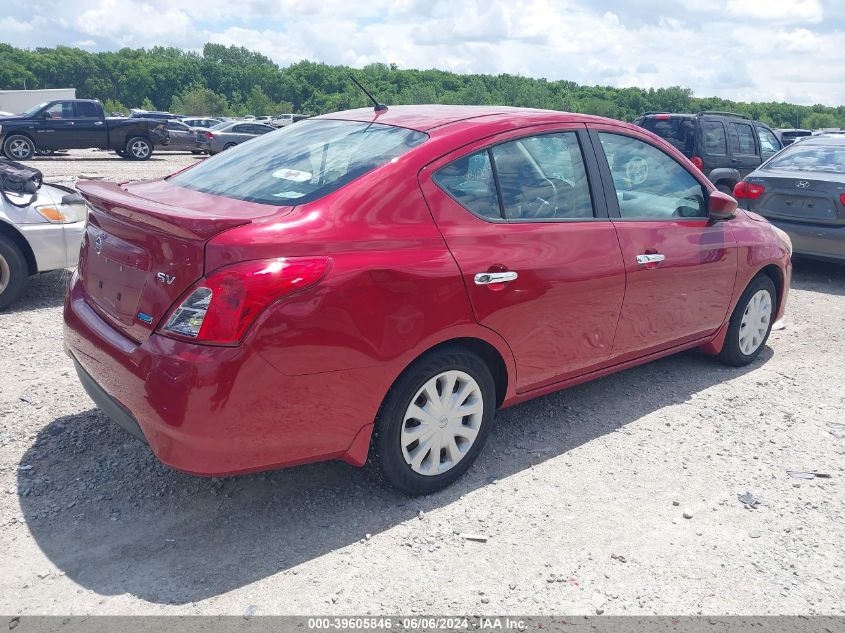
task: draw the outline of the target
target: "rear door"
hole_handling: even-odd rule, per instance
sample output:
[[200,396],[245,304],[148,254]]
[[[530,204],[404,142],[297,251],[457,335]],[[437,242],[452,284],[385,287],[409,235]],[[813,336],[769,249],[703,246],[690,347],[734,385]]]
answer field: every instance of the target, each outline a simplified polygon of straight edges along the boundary
[[174,120],[168,120],[166,124],[168,132],[170,137],[170,141],[167,147],[169,149],[193,149],[195,145],[196,132],[182,122]]
[[757,136],[750,122],[740,121],[729,121],[729,142],[731,150],[731,166],[739,171],[740,177],[744,178],[761,164],[761,160]]
[[712,170],[720,168],[733,168],[728,151],[728,136],[724,121],[720,118],[702,116],[699,121],[700,148],[704,174],[708,176]]
[[420,173],[420,184],[434,217],[460,269],[478,322],[502,335],[512,350],[517,364],[517,390],[523,392],[595,369],[609,358],[624,293],[625,273],[615,229],[609,220],[591,146],[584,124],[537,127],[505,134],[469,145],[432,163]]
[[108,131],[100,108],[94,103],[86,101],[75,102],[75,110],[74,127],[79,147],[92,148],[106,148],[108,144]]
[[627,286],[612,357],[614,362],[622,362],[698,339],[715,332],[724,322],[733,292],[737,265],[737,249],[729,222],[709,223],[706,212],[708,192],[697,169],[691,171],[675,157],[643,135],[612,125],[591,125],[593,142],[606,186],[609,211],[618,234],[627,277]]

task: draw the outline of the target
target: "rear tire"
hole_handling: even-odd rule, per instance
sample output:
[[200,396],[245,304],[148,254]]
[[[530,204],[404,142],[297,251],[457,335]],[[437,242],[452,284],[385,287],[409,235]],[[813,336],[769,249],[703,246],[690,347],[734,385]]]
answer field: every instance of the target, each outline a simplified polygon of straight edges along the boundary
[[725,341],[718,358],[724,363],[733,366],[746,366],[755,360],[766,343],[770,334],[776,312],[777,300],[777,291],[774,283],[768,276],[760,274],[751,281],[740,298],[731,316]]
[[230,149],[238,144],[236,143],[227,143],[223,148],[222,152],[223,151]]
[[24,255],[16,244],[5,236],[0,236],[0,310],[5,309],[19,298],[26,289],[29,280],[27,264]]
[[490,369],[479,357],[459,347],[447,347],[426,354],[405,370],[389,391],[376,417],[367,466],[376,479],[390,484],[399,490],[411,496],[430,494],[451,484],[468,470],[482,449],[489,434],[496,407],[496,388]]
[[35,143],[27,136],[19,134],[13,134],[6,138],[3,145],[3,153],[9,158],[15,161],[29,160],[33,157],[36,151]]
[[153,152],[153,145],[148,139],[141,137],[132,137],[127,142],[125,148],[125,158],[132,160],[141,161],[148,160],[151,156]]

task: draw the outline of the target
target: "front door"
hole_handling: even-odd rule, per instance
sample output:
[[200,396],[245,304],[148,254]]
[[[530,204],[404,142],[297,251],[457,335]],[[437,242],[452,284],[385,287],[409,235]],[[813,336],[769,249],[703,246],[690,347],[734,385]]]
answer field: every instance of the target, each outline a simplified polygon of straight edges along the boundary
[[618,234],[627,276],[627,287],[613,352],[613,362],[622,362],[698,339],[715,332],[725,320],[733,291],[737,265],[737,249],[729,221],[710,223],[707,211],[708,189],[680,161],[681,155],[672,156],[636,132],[610,125],[596,125],[592,136],[611,201],[609,209]]
[[585,126],[575,124],[513,132],[467,146],[433,163],[420,173],[420,183],[435,220],[460,269],[478,322],[502,335],[512,350],[517,366],[516,390],[523,392],[586,372],[604,363],[610,355],[625,288],[624,269],[615,229],[607,216],[605,198],[595,175],[595,160]]
[[39,149],[65,149],[77,147],[77,139],[75,133],[75,115],[73,101],[56,102],[41,112],[40,116],[45,117],[36,124],[36,144]]

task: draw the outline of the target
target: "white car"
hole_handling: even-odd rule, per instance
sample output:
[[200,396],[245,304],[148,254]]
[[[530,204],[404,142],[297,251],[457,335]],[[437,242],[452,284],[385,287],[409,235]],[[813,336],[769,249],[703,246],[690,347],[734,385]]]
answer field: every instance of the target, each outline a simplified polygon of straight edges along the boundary
[[87,214],[83,199],[72,189],[63,186],[44,183],[38,191],[36,199],[22,208],[10,203],[23,204],[29,201],[30,196],[19,196],[9,193],[0,196],[0,310],[4,309],[18,299],[25,290],[30,276],[39,273],[76,266]]

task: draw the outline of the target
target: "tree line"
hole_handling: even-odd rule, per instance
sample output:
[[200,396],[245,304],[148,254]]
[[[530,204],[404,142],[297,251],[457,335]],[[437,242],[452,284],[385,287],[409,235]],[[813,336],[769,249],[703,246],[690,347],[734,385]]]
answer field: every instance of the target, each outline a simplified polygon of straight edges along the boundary
[[746,114],[775,127],[845,127],[845,107],[807,106],[775,102],[736,102],[715,97],[694,97],[692,90],[678,86],[654,89],[584,86],[567,80],[551,81],[512,75],[459,74],[437,70],[398,69],[395,64],[372,64],[360,69],[303,61],[282,68],[262,54],[240,47],[208,43],[200,53],[170,47],[124,48],[115,52],[92,52],[65,46],[27,50],[0,43],[0,89],[76,88],[78,98],[99,98],[108,112],[126,112],[133,107],[198,115],[273,115],[288,112],[316,114],[369,105],[369,101],[349,79],[350,71],[382,102],[395,105],[427,103],[524,106],[593,114],[629,121],[646,111],[693,112],[718,109]]

